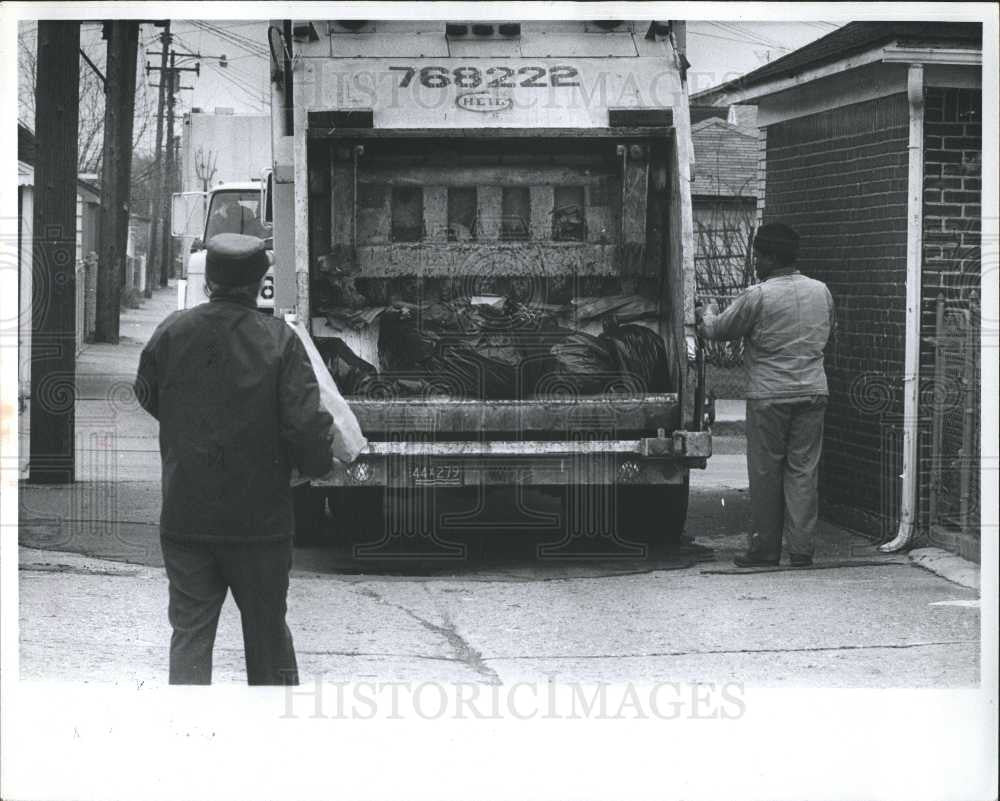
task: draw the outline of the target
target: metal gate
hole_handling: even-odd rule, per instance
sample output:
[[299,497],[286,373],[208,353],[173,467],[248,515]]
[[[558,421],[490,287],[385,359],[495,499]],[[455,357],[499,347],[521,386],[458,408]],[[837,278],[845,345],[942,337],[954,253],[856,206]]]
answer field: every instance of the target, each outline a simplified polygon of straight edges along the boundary
[[980,518],[980,307],[977,293],[972,291],[967,302],[960,304],[948,303],[942,294],[936,300],[933,345],[933,380],[924,396],[930,407],[930,441],[928,451],[927,510],[930,533],[960,533],[964,536],[977,536]]

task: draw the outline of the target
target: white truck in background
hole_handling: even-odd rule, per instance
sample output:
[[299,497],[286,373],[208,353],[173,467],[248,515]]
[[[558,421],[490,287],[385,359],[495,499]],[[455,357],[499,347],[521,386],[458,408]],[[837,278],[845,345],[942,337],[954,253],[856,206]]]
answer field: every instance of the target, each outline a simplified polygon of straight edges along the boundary
[[[189,308],[209,300],[205,281],[206,245],[210,238],[221,233],[234,233],[255,236],[267,240],[270,250],[273,245],[272,223],[262,221],[263,216],[260,212],[261,192],[260,180],[222,183],[205,192],[186,192],[172,195],[171,230],[173,236],[193,239],[187,263],[186,277],[178,282],[178,308]],[[259,310],[274,313],[274,269],[272,265],[264,279],[257,303]]]

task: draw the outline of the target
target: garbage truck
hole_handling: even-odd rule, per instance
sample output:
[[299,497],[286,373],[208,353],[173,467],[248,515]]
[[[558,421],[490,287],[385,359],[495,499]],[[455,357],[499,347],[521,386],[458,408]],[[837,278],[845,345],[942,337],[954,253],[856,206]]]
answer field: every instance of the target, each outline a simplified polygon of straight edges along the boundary
[[[694,331],[694,269],[690,183],[692,161],[683,21],[564,21],[274,20],[269,23],[273,169],[262,187],[261,208],[274,233],[274,314],[304,323],[370,441],[358,460],[296,490],[296,538],[307,543],[348,531],[362,539],[355,553],[390,556],[462,554],[448,534],[461,528],[556,532],[539,546],[541,555],[651,555],[677,547],[685,525],[690,470],[706,467],[712,440],[703,420],[703,378]],[[507,499],[498,513],[485,499],[498,491]]]

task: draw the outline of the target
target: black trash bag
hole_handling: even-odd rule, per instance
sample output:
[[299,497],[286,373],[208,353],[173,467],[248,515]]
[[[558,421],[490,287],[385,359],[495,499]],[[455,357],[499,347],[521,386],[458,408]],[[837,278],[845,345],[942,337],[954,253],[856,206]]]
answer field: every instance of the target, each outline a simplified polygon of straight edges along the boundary
[[611,321],[606,324],[601,339],[610,342],[615,350],[619,367],[622,374],[624,388],[631,392],[642,393],[662,393],[671,391],[666,349],[662,337],[656,332],[644,326],[632,324],[619,325]]
[[519,354],[513,350],[501,350],[495,347],[483,352],[464,344],[445,346],[442,356],[442,372],[447,382],[468,397],[499,400],[516,398],[517,393],[517,376],[520,360]]
[[578,395],[592,395],[601,394],[614,385],[619,374],[619,368],[615,346],[609,339],[596,337],[582,332],[571,332],[560,342],[552,346],[550,350],[553,361],[553,374],[539,381],[537,390],[540,394],[567,393]]
[[343,395],[354,395],[365,378],[377,375],[377,369],[365,360],[355,354],[341,338],[324,338],[316,341],[317,348],[337,386]]
[[435,355],[438,350],[439,336],[427,327],[421,325],[421,318],[417,310],[409,307],[397,305],[381,314],[378,344],[379,363],[383,371],[412,371],[422,369],[422,365]]

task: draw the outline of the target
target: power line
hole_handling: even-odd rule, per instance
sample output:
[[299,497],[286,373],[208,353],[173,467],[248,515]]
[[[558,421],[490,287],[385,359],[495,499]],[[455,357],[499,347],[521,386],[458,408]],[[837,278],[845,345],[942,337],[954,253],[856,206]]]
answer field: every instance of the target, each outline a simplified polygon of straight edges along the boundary
[[712,22],[708,23],[725,32],[745,37],[747,44],[756,44],[775,49],[783,50],[787,51],[793,49],[777,43],[767,38],[754,33],[754,32],[730,23]]
[[738,35],[745,35],[758,41],[762,44],[772,47],[782,47],[780,43],[746,26],[737,23],[727,22],[718,22],[717,25]]
[[266,55],[267,51],[265,46],[254,41],[254,40],[230,32],[226,30],[205,22],[197,21],[192,23],[202,30],[212,34],[237,47],[245,51],[254,55],[262,54]]
[[235,88],[241,91],[253,104],[258,106],[259,110],[263,110],[265,100],[263,94],[257,94],[251,89],[245,86],[237,79],[225,73],[225,68],[221,68],[214,65],[210,65],[221,79],[222,78]]
[[[253,88],[254,83],[262,82],[263,76],[253,76],[231,66],[222,67],[207,57],[202,57],[206,67],[210,67],[219,78],[241,92],[242,97],[246,98],[245,102],[254,107],[255,111],[264,112],[270,101],[266,91]],[[197,55],[200,48],[188,41],[184,37],[173,34],[173,41],[189,51],[188,55]],[[202,31],[193,33],[200,42]]]
[[760,44],[755,42],[750,42],[744,39],[740,39],[729,37],[693,30],[688,30],[688,34],[732,42],[743,44]]

